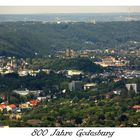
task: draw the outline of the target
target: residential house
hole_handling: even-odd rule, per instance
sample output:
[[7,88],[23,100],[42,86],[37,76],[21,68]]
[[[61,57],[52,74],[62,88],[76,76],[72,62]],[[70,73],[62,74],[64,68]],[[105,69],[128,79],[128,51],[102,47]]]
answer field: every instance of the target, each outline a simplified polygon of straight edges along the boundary
[[115,83],[121,81],[123,79],[119,78],[114,78],[113,80]]
[[24,104],[20,104],[19,107],[22,108],[28,108],[29,106],[29,104],[27,103],[22,103]]
[[68,76],[75,76],[82,75],[84,73],[82,71],[76,70],[68,70],[67,73]]
[[2,111],[7,107],[5,105],[1,104],[0,105],[0,111]]
[[12,104],[6,106],[7,111],[13,111],[16,107],[16,105]]
[[117,95],[120,95],[121,94],[121,90],[113,90],[113,93]]
[[136,109],[136,112],[140,112],[140,105],[135,105],[133,106],[129,106],[129,108],[134,109]]
[[94,88],[96,85],[95,83],[86,83],[84,86],[84,90],[86,90]]
[[46,100],[46,97],[37,97],[37,100],[40,101]]
[[39,96],[42,92],[43,94],[43,90],[30,90],[27,89],[23,90],[13,90],[14,93],[25,96],[29,94],[34,94],[32,95]]
[[34,107],[35,106],[39,103],[38,102],[37,100],[31,100],[30,103],[30,105]]

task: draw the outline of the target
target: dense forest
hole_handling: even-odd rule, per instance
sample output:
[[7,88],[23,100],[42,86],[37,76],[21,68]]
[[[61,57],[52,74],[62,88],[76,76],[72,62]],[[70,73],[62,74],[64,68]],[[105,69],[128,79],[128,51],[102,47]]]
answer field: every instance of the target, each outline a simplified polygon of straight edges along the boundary
[[59,24],[55,23],[31,22],[6,22],[0,23],[0,55],[14,56],[29,57],[33,56],[36,54],[41,55],[45,55],[52,54],[57,51],[61,50],[65,50],[67,48],[71,48],[75,50],[82,49],[106,48],[113,47],[119,47],[123,44],[127,43],[129,41],[139,41],[140,39],[140,33],[139,35],[140,27],[140,21],[130,21],[128,22],[107,22],[103,23],[97,22],[96,24],[90,23],[79,22],[75,23],[63,23]]
[[96,73],[103,72],[103,67],[92,62],[93,61],[87,58],[77,58],[67,59],[55,58],[51,59],[53,58],[44,59],[40,58],[35,58],[37,59],[27,59],[27,61],[28,61],[30,65],[29,64],[29,68],[34,69],[41,69],[45,68],[54,70],[67,70],[71,69],[80,70],[85,72],[89,72]]

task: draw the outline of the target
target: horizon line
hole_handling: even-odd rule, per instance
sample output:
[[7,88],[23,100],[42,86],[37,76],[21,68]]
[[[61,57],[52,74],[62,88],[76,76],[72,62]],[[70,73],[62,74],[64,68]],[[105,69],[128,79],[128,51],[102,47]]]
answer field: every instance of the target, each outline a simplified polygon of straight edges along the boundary
[[0,14],[51,14],[55,13],[53,14],[72,13],[139,13],[140,11],[140,6],[0,6]]

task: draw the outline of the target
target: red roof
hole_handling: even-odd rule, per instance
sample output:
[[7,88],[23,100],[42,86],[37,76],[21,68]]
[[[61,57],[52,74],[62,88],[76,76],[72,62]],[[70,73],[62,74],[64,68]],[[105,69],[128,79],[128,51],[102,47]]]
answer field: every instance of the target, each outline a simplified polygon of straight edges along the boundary
[[17,107],[13,104],[9,105],[8,106],[12,109],[16,108]]
[[140,105],[133,105],[135,106],[131,106],[128,108],[136,109],[140,109]]
[[0,104],[0,108],[2,109],[6,108],[6,106],[2,104]]
[[31,100],[30,103],[34,106],[36,106],[38,102],[36,101],[38,100]]

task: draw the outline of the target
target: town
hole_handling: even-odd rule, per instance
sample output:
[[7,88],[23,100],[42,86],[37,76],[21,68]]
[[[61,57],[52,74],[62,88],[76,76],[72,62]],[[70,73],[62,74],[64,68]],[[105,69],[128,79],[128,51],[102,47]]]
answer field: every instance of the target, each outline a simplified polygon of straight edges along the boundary
[[140,127],[140,39],[139,31],[140,27],[140,14],[138,13],[128,14],[129,10],[125,13],[108,13],[104,14],[100,13],[94,14],[85,13],[71,14],[49,14],[13,15],[0,15],[0,127]]
[[[21,58],[1,56],[0,59],[0,111],[2,112],[2,116],[3,120],[8,117],[11,120],[21,121],[23,116],[25,116],[40,106],[43,108],[48,108],[48,104],[57,100],[64,98],[72,98],[71,96],[75,97],[74,93],[83,93],[76,96],[81,99],[81,96],[90,100],[91,96],[95,106],[98,106],[102,100],[113,100],[113,98],[118,98],[115,96],[127,96],[123,94],[125,88],[126,92],[132,92],[138,96],[140,92],[140,67],[134,63],[129,54],[134,54],[135,59],[139,59],[140,50],[136,48],[137,49],[131,50],[115,50],[111,49],[99,50],[85,50],[75,51],[71,49],[67,49],[64,51],[60,51],[51,56],[50,54],[48,58]],[[78,59],[84,60],[87,59],[96,65],[102,68],[104,70],[97,72],[86,71],[83,69],[75,69],[72,67],[61,69],[56,69],[47,65],[46,65],[45,61],[50,63],[50,60],[57,59],[66,60],[66,61]],[[132,104],[127,106],[128,111],[129,109],[136,110],[136,112],[140,112],[140,105],[136,104]],[[28,125],[38,126],[41,122],[37,120],[30,119],[26,121]],[[75,123],[81,126],[83,121],[84,124],[84,120],[77,119]],[[66,124],[70,123],[75,124],[70,120],[66,120]],[[60,102],[60,105],[66,104],[67,101],[63,102]],[[2,126],[9,125],[3,121]],[[60,126],[60,122],[56,122],[56,126]],[[139,125],[138,123],[134,123],[131,125],[135,126]],[[38,62],[43,64],[36,67]],[[126,124],[121,123],[120,126],[125,126]],[[73,104],[73,100],[70,100],[70,104]],[[58,80],[57,82],[55,81],[57,76]],[[85,123],[87,123],[86,119]]]

